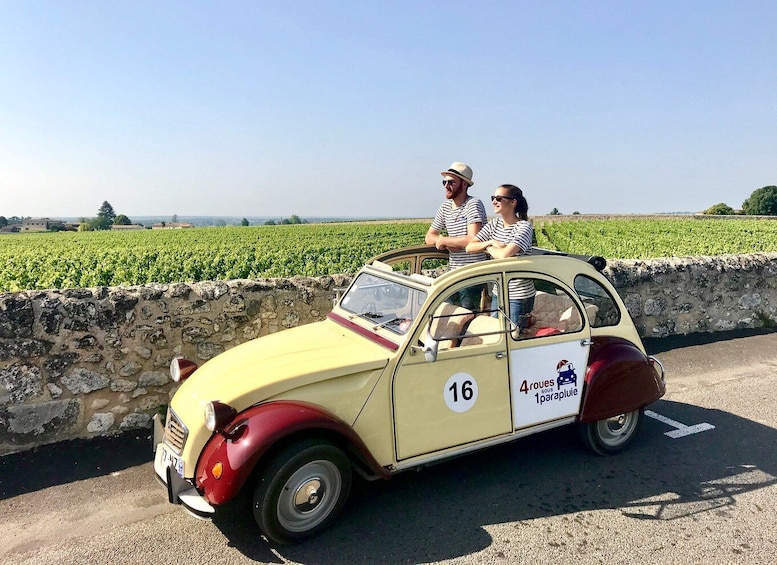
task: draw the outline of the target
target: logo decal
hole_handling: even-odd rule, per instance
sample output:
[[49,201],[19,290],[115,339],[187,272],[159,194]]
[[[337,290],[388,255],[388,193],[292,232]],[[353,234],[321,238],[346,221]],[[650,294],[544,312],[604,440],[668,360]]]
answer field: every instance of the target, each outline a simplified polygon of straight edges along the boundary
[[558,390],[560,390],[563,385],[577,385],[577,376],[574,370],[573,364],[563,358],[557,365],[557,369],[558,376],[556,381]]

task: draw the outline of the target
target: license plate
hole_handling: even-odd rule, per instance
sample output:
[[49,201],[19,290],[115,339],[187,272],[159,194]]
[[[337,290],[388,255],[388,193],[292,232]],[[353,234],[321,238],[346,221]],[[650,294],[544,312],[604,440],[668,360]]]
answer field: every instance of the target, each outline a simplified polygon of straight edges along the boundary
[[162,452],[162,462],[164,466],[169,466],[174,468],[178,475],[182,478],[184,477],[184,466],[183,459],[174,455],[168,451],[167,447],[163,447]]

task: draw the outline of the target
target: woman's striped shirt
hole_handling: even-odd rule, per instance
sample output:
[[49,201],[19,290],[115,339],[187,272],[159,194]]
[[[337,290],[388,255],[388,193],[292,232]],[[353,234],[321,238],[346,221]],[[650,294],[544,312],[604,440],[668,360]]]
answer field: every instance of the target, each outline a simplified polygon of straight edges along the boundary
[[[514,243],[520,248],[517,254],[527,253],[532,247],[533,229],[531,223],[525,220],[520,220],[509,226],[505,225],[501,216],[497,216],[488,222],[476,236],[476,240],[483,241],[494,240],[505,244]],[[530,280],[524,279],[512,279],[508,285],[508,293],[509,299],[514,300],[532,297],[535,293],[534,283]]]

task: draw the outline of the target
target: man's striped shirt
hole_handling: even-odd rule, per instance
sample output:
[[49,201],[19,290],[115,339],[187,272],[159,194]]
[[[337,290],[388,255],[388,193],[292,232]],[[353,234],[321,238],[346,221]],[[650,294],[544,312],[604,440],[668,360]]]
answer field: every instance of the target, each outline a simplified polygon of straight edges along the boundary
[[[480,223],[484,226],[487,222],[487,216],[482,201],[472,196],[468,196],[467,200],[460,206],[454,209],[452,200],[445,200],[440,206],[430,227],[438,232],[447,231],[448,236],[454,237],[467,236],[468,225],[475,223]],[[449,250],[449,268],[454,269],[466,265],[489,259],[489,255],[485,253],[468,253],[463,250],[459,251]]]

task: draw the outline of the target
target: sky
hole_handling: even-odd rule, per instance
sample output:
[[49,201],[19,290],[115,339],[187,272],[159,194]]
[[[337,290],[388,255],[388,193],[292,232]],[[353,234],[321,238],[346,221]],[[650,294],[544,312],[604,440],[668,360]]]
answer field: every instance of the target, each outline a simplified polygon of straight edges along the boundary
[[722,201],[736,209],[757,188],[777,183],[777,3],[773,0],[511,1],[205,1],[0,0],[0,216],[93,217],[104,200],[126,216],[340,217],[429,218],[444,199],[440,173],[454,161],[466,162],[474,171],[472,194],[485,202],[500,183],[516,184],[524,190],[531,215],[547,214],[554,207],[563,213],[604,214],[698,212]]

